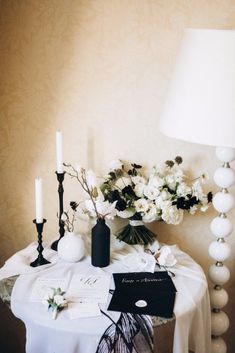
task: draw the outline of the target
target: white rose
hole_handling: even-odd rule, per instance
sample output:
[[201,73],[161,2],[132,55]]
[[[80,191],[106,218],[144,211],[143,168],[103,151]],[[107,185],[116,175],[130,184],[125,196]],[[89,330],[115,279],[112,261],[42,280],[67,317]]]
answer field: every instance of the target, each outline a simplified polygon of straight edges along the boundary
[[140,183],[136,185],[134,189],[135,194],[139,197],[143,197],[144,195],[145,184],[141,183]]
[[147,182],[145,178],[141,176],[137,176],[139,175],[131,177],[132,182],[136,185],[139,184],[146,184]]
[[142,198],[134,202],[134,206],[135,206],[137,212],[145,212],[149,209],[149,205],[147,200]]
[[147,185],[144,189],[144,194],[148,199],[152,200],[156,199],[156,198],[160,193],[159,189],[153,186],[149,185]]
[[162,190],[160,195],[163,201],[167,200],[171,198],[171,194],[166,190],[164,189]]
[[157,209],[155,205],[153,204],[149,204],[149,208],[148,210],[142,217],[143,222],[149,223],[154,221],[155,220],[156,220],[157,213]]
[[62,295],[56,295],[53,297],[53,301],[58,305],[56,306],[64,306],[66,304],[66,300],[64,299]]
[[114,160],[109,163],[109,171],[111,172],[115,172],[113,171],[119,170],[123,168],[123,165],[122,160],[121,162],[118,158],[117,160]]
[[165,178],[166,182],[168,186],[171,190],[174,190],[176,186],[176,180],[174,174],[168,174]]
[[157,258],[157,262],[158,262],[160,266],[172,267],[173,266],[177,263],[177,261],[169,246],[163,246],[160,250],[160,254]]
[[157,188],[161,188],[165,183],[164,179],[158,176],[154,175],[150,175],[149,181],[149,185],[150,185]]
[[161,195],[159,196],[155,199],[156,208],[157,207],[158,209],[162,209],[164,204],[164,201]]
[[116,181],[115,186],[117,189],[121,189],[121,190],[127,186],[131,185],[131,181],[130,178],[126,177],[122,177],[120,178]]
[[135,210],[131,209],[127,209],[123,211],[117,211],[117,215],[122,218],[127,219],[125,218],[130,218],[135,214]]
[[179,184],[177,188],[176,192],[178,196],[182,196],[184,197],[191,193],[192,192],[190,187],[183,182],[184,183]]
[[162,210],[162,218],[166,223],[171,224],[177,225],[178,224],[182,221],[183,217],[183,210],[179,209],[178,210],[176,206],[172,206],[170,201],[165,201]]

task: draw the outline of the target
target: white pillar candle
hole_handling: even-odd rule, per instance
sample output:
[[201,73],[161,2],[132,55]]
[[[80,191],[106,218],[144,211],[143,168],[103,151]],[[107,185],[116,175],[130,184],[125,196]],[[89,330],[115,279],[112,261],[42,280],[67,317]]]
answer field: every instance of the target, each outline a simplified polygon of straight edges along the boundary
[[36,223],[42,223],[43,221],[42,201],[42,179],[40,178],[36,178],[35,181],[35,197],[36,215]]
[[62,132],[60,131],[56,131],[56,155],[57,169],[57,173],[63,173],[64,171],[63,163],[62,146]]

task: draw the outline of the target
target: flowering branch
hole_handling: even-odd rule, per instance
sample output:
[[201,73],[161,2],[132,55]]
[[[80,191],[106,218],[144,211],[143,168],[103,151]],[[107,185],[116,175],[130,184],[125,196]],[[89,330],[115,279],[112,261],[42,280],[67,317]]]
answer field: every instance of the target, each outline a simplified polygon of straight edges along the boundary
[[[90,188],[87,182],[86,173],[85,169],[81,167],[79,171],[74,168],[71,164],[65,164],[64,162],[64,166],[68,168],[71,168],[72,172],[66,171],[66,175],[67,174],[72,178],[76,178],[82,188],[89,196],[92,202],[97,218],[100,218],[100,216],[97,210],[96,204],[94,199],[98,196],[98,194],[96,186]],[[80,173],[80,178],[79,176]]]
[[75,214],[76,216],[77,208],[80,205],[74,201],[71,201],[70,204],[70,206],[73,212],[72,215],[72,219],[70,219],[70,216],[69,211],[64,211],[62,215],[61,216],[61,220],[63,221],[66,228],[68,232],[73,232],[74,230],[74,223],[76,219]]
[[96,182],[96,177],[93,171],[91,170],[86,171],[83,167],[74,168],[71,164],[64,164],[69,170],[65,172],[72,178],[75,178],[79,183],[82,188],[89,196],[89,200],[85,200],[85,206],[87,210],[91,217],[94,217],[94,213],[98,219],[102,219],[107,218],[112,219],[116,215],[116,211],[115,207],[117,202],[110,203],[109,201],[105,200],[103,195]]

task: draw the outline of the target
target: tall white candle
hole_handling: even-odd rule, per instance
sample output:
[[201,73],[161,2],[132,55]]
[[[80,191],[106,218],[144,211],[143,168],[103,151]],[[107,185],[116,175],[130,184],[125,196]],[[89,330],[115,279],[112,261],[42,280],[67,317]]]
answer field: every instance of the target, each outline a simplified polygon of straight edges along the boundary
[[64,171],[63,162],[62,145],[62,132],[60,131],[56,131],[56,153],[57,169],[57,173],[63,173]]
[[42,201],[42,179],[40,178],[36,178],[35,181],[35,197],[36,215],[36,223],[41,223],[43,222],[43,218]]

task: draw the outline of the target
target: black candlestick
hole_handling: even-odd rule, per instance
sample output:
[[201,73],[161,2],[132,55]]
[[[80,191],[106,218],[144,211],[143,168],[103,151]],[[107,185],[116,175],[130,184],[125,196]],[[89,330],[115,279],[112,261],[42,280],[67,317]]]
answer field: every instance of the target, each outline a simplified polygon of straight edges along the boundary
[[37,249],[38,251],[38,255],[37,259],[35,259],[31,264],[30,262],[30,266],[35,267],[50,263],[51,262],[47,260],[43,257],[42,253],[44,249],[42,245],[42,235],[44,223],[46,223],[46,218],[45,220],[44,218],[42,223],[37,223],[36,220],[33,220],[33,222],[36,226],[37,231],[38,235],[38,245]]
[[59,239],[53,242],[50,248],[56,251],[57,251],[58,243],[60,239],[64,236],[65,231],[64,227],[64,223],[61,219],[61,217],[63,213],[63,195],[64,191],[63,184],[65,172],[61,173],[56,172],[57,178],[59,185],[58,185],[59,203]]

